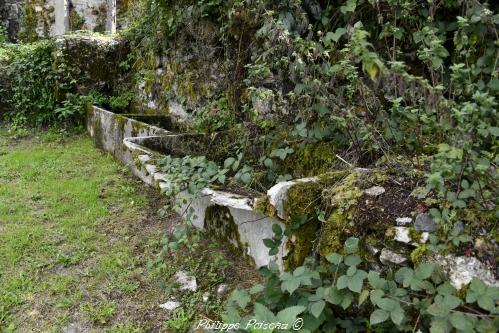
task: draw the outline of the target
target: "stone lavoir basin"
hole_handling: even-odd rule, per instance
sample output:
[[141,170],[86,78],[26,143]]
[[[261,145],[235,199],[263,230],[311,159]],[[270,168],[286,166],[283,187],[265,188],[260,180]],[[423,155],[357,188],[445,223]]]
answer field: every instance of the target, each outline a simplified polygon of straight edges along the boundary
[[[380,170],[352,168],[316,176],[278,183],[259,196],[240,194],[249,192],[241,189],[225,190],[206,188],[182,209],[193,211],[192,223],[196,228],[203,229],[229,242],[236,248],[252,259],[257,268],[275,261],[281,270],[301,264],[307,255],[323,255],[341,250],[344,239],[350,235],[362,234],[365,250],[364,257],[374,267],[407,265],[419,247],[428,240],[428,232],[433,232],[435,225],[427,213],[410,216],[416,210],[417,202],[411,195],[413,188],[406,181]],[[133,114],[118,114],[93,106],[87,109],[86,127],[97,147],[109,152],[118,160],[127,165],[133,174],[149,185],[162,190],[170,187],[169,175],[162,173],[155,163],[161,157],[205,156],[221,165],[235,140],[233,132],[210,134],[183,133],[169,116]],[[476,258],[449,256],[445,258],[433,258],[438,262],[451,263],[444,266],[456,288],[477,276],[490,285],[499,285],[493,273]],[[272,225],[277,224],[284,230],[286,226],[294,223],[292,218],[306,214],[316,215],[312,203],[320,199],[333,209],[326,221],[315,220],[301,225],[290,238],[284,238],[276,255],[269,256],[269,250],[262,241],[274,237]]]
[[[152,161],[163,155],[171,155],[176,157],[205,155],[208,145],[215,145],[222,140],[226,142],[231,138],[222,136],[216,137],[199,134],[179,133],[173,132],[174,126],[168,117],[157,116],[117,114],[94,106],[87,109],[87,117],[86,124],[88,132],[93,139],[97,147],[109,152],[117,159],[128,166],[132,173],[149,185],[162,189],[169,186],[168,175],[162,173]],[[284,229],[283,222],[278,219],[259,212],[255,208],[255,199],[247,196],[209,188],[205,188],[199,197],[193,199],[188,205],[194,212],[192,222],[195,227],[207,230],[227,240],[244,253],[253,259],[256,267],[266,266],[272,259],[276,259],[278,266],[283,268],[283,259],[287,253],[286,246],[281,246],[277,255],[271,258],[268,254],[268,250],[261,240],[273,237],[272,225],[278,223]],[[223,157],[210,156],[214,161]]]

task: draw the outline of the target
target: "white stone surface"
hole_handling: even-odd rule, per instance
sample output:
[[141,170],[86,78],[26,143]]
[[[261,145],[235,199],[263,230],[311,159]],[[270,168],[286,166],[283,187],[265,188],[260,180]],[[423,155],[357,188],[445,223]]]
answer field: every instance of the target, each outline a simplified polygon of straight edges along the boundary
[[450,282],[455,288],[459,290],[470,282],[474,278],[478,278],[488,285],[491,286],[499,287],[499,281],[494,278],[494,273],[487,269],[487,267],[475,257],[457,256],[449,255],[445,256],[437,255],[434,261],[441,266],[443,270],[447,272],[449,276]]
[[438,226],[437,225],[433,219],[430,213],[421,213],[416,216],[414,224],[415,229],[418,231],[436,232],[438,230]]
[[189,290],[193,292],[197,291],[197,282],[195,277],[193,276],[188,275],[186,272],[182,271],[178,271],[174,276],[174,277],[177,283],[178,282],[180,286],[180,290]]
[[375,197],[380,195],[386,192],[385,188],[384,188],[380,186],[374,186],[372,187],[367,189],[363,192],[367,195]]
[[412,240],[410,236],[410,229],[406,227],[394,227],[395,232],[394,239],[396,241],[417,246],[418,246],[423,243],[426,243],[429,237],[429,233],[425,232],[421,233],[421,239],[417,242]]
[[386,248],[382,248],[380,256],[379,258],[382,263],[387,264],[395,264],[399,265],[404,263],[408,260],[406,258],[399,254]]
[[147,164],[146,163],[145,168],[150,174],[154,174],[157,170],[157,167],[155,165]]
[[[134,126],[138,121],[119,115],[97,107],[93,107],[87,114],[87,119],[86,124],[88,132],[93,139],[97,146],[110,153],[118,160],[127,165],[133,174],[149,185],[153,185],[153,180],[151,175],[147,175],[145,167],[138,167],[133,154],[137,156],[144,155],[150,155],[150,152],[134,142],[132,132],[141,137],[151,137],[157,135],[166,135],[171,134],[169,131],[153,126],[141,123],[144,126]],[[138,130],[134,133],[134,127]]]
[[54,2],[53,7],[54,5],[54,23],[52,27],[51,32],[52,36],[57,36],[62,35],[69,30],[69,0],[53,0]]
[[412,218],[410,217],[400,217],[396,218],[396,224],[399,226],[405,226],[412,223]]
[[[272,229],[272,224],[279,224],[284,231],[285,227],[283,223],[275,219],[256,212],[229,207],[232,216],[238,228],[239,237],[242,244],[246,244],[246,253],[253,258],[257,267],[260,267],[268,265],[272,259],[276,260],[277,265],[281,268],[283,268],[283,262],[282,258],[287,254],[287,250],[281,244],[278,254],[273,258],[270,258],[268,254],[269,249],[264,245],[262,239],[271,238],[275,235]],[[286,238],[284,238],[282,244],[286,243]]]
[[148,162],[151,158],[149,155],[145,154],[141,155],[138,156],[140,157],[138,157],[140,161],[146,163],[144,162]]
[[251,205],[251,200],[248,198],[243,196],[221,191],[216,191],[208,188],[202,189],[202,194],[210,196],[212,203],[222,206],[232,207],[238,209],[253,211],[253,208]]
[[217,287],[216,292],[218,298],[222,298],[224,295],[228,293],[229,289],[229,285],[222,283]]
[[[88,114],[87,125],[88,132],[94,139],[98,146],[110,152],[119,160],[128,165],[131,171],[146,183],[164,189],[169,187],[168,175],[163,174],[148,164],[152,152],[140,144],[145,140],[160,136],[173,135],[169,132],[156,127],[147,125],[139,128],[138,134],[132,131],[132,125],[135,121],[99,108],[94,107],[92,111]],[[183,206],[182,211],[193,210],[192,224],[196,227],[201,229],[205,228],[206,209],[214,205],[228,207],[232,218],[237,227],[239,242],[235,240],[229,240],[236,246],[243,246],[243,251],[252,257],[257,267],[266,266],[272,260],[276,260],[279,267],[283,267],[282,258],[287,254],[287,250],[282,245],[276,257],[270,258],[268,254],[268,249],[261,240],[273,237],[272,225],[276,223],[285,228],[282,222],[257,212],[253,208],[252,199],[231,193],[209,189],[204,189],[201,195]],[[314,181],[314,177],[308,179],[292,182],[297,183],[301,181]],[[186,195],[182,191],[179,196]],[[137,137],[131,137],[133,132]],[[283,244],[287,243],[285,238]],[[277,203],[282,207],[282,203]]]
[[116,33],[117,27],[117,0],[107,0],[107,8],[106,27],[106,31],[110,33]]
[[180,120],[184,120],[188,119],[189,115],[185,112],[184,108],[179,104],[175,102],[171,101],[168,104],[170,114],[176,117]]
[[179,302],[174,300],[170,300],[164,303],[159,305],[159,307],[166,310],[171,311],[175,309],[180,307],[182,304]]

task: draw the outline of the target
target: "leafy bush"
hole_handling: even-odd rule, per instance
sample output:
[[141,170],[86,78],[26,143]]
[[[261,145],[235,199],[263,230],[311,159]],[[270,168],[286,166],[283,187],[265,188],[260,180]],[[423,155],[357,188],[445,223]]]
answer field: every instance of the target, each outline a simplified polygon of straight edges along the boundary
[[195,122],[194,126],[197,130],[202,132],[211,133],[223,130],[229,129],[234,126],[235,122],[235,116],[229,106],[229,102],[226,97],[222,97],[211,102],[196,113]]
[[111,110],[119,112],[120,111],[127,110],[134,96],[132,92],[127,91],[127,92],[117,96],[109,96],[108,101],[109,107],[110,105]]
[[437,266],[427,263],[422,264],[415,268],[403,267],[387,274],[381,274],[375,270],[367,270],[365,264],[358,253],[358,239],[350,238],[345,242],[344,253],[331,253],[319,265],[311,258],[291,272],[280,272],[274,264],[262,270],[262,274],[265,278],[265,283],[252,287],[250,291],[236,290],[229,299],[225,322],[240,323],[242,328],[248,327],[249,319],[255,319],[259,322],[279,322],[289,324],[287,331],[293,331],[292,326],[298,318],[302,318],[303,327],[299,332],[332,332],[336,331],[357,332],[367,331],[404,332],[428,331],[434,333],[455,331],[462,332],[496,332],[499,328],[499,308],[496,304],[499,300],[499,288],[487,286],[478,279],[473,279],[464,294],[457,291],[449,282]]
[[6,115],[7,120],[15,124],[20,125],[28,124],[33,125],[38,125],[45,124],[54,120],[55,116],[53,112],[56,106],[56,97],[55,92],[56,78],[56,74],[53,67],[52,55],[53,45],[50,41],[44,41],[32,44],[22,44],[11,48],[11,54],[10,61],[6,69],[10,81],[9,92],[7,96],[11,109]]
[[[53,56],[55,50],[53,40],[44,40],[29,44],[6,44],[0,48],[0,67],[3,71],[3,79],[0,83],[0,91],[6,98],[2,101],[5,109],[5,118],[11,127],[19,128],[27,126],[45,126],[55,124],[73,125],[80,123],[83,118],[84,104],[97,101],[96,93],[91,93],[87,96],[82,96],[76,92],[76,81],[73,77],[73,69],[69,68],[64,62],[55,62]],[[115,104],[123,103],[118,100]]]

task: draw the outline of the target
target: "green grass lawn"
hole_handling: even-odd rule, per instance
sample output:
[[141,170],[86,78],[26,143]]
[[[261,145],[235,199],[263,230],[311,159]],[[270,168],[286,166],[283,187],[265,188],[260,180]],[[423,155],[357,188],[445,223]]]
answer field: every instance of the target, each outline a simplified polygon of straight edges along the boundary
[[61,135],[49,132],[15,142],[0,136],[0,332],[61,332],[62,328],[72,324],[87,332],[135,332],[160,330],[166,317],[156,307],[164,301],[165,293],[151,281],[145,263],[157,249],[169,220],[160,220],[156,213],[158,198],[154,198],[153,192],[129,177],[127,172],[109,156],[95,149],[87,136],[61,139]]
[[[228,283],[230,288],[249,285],[259,279],[252,265],[244,260],[221,241],[191,229],[188,242],[177,252],[161,252],[165,234],[170,236],[173,228],[180,220],[173,214],[161,219],[157,211],[165,202],[164,198],[132,177],[126,168],[95,148],[88,137],[52,131],[35,133],[21,140],[9,139],[0,128],[0,332],[59,332],[72,327],[82,332],[118,332],[122,333],[159,332],[185,333],[200,318],[218,319],[223,308],[223,297],[215,295],[219,283]],[[180,268],[196,276],[199,288],[196,292],[181,291],[172,277]],[[170,314],[158,306],[173,297],[183,303],[182,307]]]

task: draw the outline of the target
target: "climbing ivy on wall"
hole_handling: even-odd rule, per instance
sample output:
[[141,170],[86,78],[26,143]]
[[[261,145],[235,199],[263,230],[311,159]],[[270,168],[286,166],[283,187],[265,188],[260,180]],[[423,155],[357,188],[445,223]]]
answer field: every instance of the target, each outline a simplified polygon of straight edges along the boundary
[[6,69],[9,73],[10,83],[8,87],[9,91],[7,95],[13,112],[9,112],[5,115],[9,121],[17,125],[22,125],[27,123],[38,124],[46,123],[53,120],[53,110],[56,106],[56,98],[54,89],[56,78],[56,74],[53,67],[52,52],[52,43],[48,41],[44,41],[36,44],[29,44],[16,47],[11,47],[11,57],[10,62]]
[[18,128],[29,126],[45,126],[57,123],[69,125],[79,124],[82,119],[84,106],[92,96],[87,97],[77,94],[74,86],[76,81],[71,74],[75,74],[60,62],[56,64],[53,55],[55,48],[54,42],[47,40],[27,44],[9,44],[0,49],[0,68],[3,72],[5,77],[0,86],[0,91],[5,98],[2,102],[6,104],[5,118],[11,127]]
[[[499,131],[496,111],[499,92],[498,61],[498,34],[499,18],[496,5],[468,0],[420,3],[411,0],[287,1],[186,1],[178,2],[145,0],[140,2],[137,18],[126,35],[136,46],[137,54],[150,57],[151,52],[159,57],[168,49],[183,48],[175,43],[179,35],[190,29],[192,22],[203,18],[216,25],[218,44],[224,51],[213,56],[223,58],[232,63],[242,62],[241,66],[224,68],[227,77],[237,77],[244,81],[238,93],[228,92],[228,109],[239,123],[250,123],[254,140],[267,142],[268,150],[263,158],[252,156],[254,171],[274,174],[269,179],[275,183],[282,167],[293,158],[293,153],[269,163],[272,151],[278,149],[298,152],[306,147],[325,143],[351,165],[363,167],[378,163],[390,167],[394,156],[403,155],[411,157],[430,156],[431,168],[421,162],[414,166],[427,173],[427,186],[420,194],[438,197],[442,220],[456,221],[471,216],[470,210],[482,210],[492,206],[497,197],[497,147]],[[206,113],[198,112],[203,131],[215,131],[219,123],[213,121],[214,128],[206,128],[203,122]],[[243,38],[245,29],[254,32],[249,41]]]

